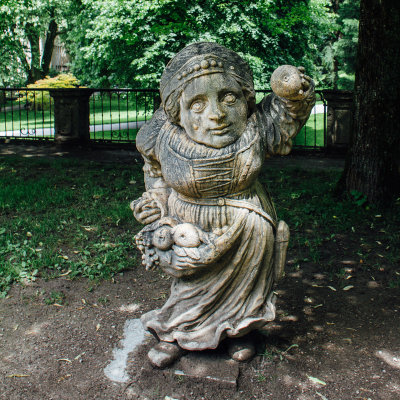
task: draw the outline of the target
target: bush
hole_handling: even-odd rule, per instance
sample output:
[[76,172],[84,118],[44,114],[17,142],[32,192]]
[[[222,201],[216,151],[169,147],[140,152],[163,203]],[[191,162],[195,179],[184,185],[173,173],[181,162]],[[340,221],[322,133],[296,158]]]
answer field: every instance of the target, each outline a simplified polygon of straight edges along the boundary
[[[57,76],[52,78],[48,76],[44,79],[39,80],[32,84],[27,85],[27,89],[58,88],[72,88],[79,87],[79,82],[77,78],[71,74],[60,74]],[[23,96],[19,98],[19,102],[23,101],[28,105],[26,106],[30,108],[34,108],[37,110],[48,110],[50,107],[50,95],[48,91],[26,91],[28,92],[20,93]]]

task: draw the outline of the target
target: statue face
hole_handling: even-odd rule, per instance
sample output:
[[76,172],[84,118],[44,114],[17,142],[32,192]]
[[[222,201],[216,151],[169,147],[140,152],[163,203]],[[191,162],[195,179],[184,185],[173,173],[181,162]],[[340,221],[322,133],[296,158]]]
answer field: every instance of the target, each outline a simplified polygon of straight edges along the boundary
[[246,127],[248,110],[247,103],[240,85],[233,77],[220,73],[205,75],[196,78],[187,85],[182,94],[180,100],[180,123],[190,138],[196,142],[215,148],[222,148],[235,142],[241,135]]

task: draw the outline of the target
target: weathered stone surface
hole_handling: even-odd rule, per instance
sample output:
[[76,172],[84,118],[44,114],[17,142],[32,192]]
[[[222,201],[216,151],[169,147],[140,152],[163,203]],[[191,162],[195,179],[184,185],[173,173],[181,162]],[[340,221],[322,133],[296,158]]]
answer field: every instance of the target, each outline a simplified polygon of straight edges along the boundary
[[239,374],[239,364],[233,360],[211,352],[193,352],[184,356],[171,371],[178,376],[184,376],[190,378],[200,379],[206,381],[212,381],[230,387],[236,387],[237,381]]
[[55,140],[57,144],[87,144],[90,138],[89,119],[89,99],[94,90],[86,88],[78,88],[76,89],[53,89],[49,91],[50,95],[54,100]]
[[[130,204],[137,220],[146,225],[135,238],[146,268],[158,267],[173,278],[170,297],[160,309],[151,311],[141,317],[144,326],[154,332],[162,342],[177,343],[182,349],[194,351],[216,348],[226,336],[235,340],[275,319],[273,284],[282,276],[289,236],[287,224],[278,221],[273,204],[266,189],[256,180],[266,157],[276,154],[284,155],[290,152],[293,137],[298,133],[306,121],[315,102],[314,85],[302,67],[282,66],[274,73],[272,81],[275,92],[256,105],[252,74],[248,65],[238,54],[215,43],[196,43],[186,47],[169,62],[162,76],[160,85],[161,105],[152,118],[138,133],[136,144],[145,161],[144,167],[146,190],[141,197]],[[148,354],[155,360],[157,351],[157,346]]]
[[323,92],[324,97],[327,101],[327,147],[340,149],[341,148],[347,148],[350,141],[350,136],[352,131],[353,109],[353,92],[349,91],[325,90]]

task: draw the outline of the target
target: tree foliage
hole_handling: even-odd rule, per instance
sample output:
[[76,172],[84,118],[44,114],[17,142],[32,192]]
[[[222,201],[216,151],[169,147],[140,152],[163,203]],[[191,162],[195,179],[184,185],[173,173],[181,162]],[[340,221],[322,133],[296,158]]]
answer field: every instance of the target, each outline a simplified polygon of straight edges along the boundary
[[[38,79],[43,78],[48,74],[55,37],[66,24],[66,20],[73,0],[2,0],[0,7],[0,84],[8,86],[34,82]],[[43,51],[40,53],[40,40],[43,40]]]
[[327,8],[327,0],[204,0],[195,2],[191,0],[101,0],[94,2],[90,0],[82,0],[82,8],[73,21],[68,38],[68,49],[74,60],[73,73],[86,83],[95,86],[156,87],[166,62],[184,46],[197,41],[215,41],[238,52],[249,62],[254,72],[256,87],[267,87],[271,72],[279,65],[284,64],[304,65],[310,74],[318,76],[316,65],[321,63],[321,51],[330,32],[331,18]]
[[[74,88],[79,87],[80,82],[71,74],[60,74],[55,77],[50,77],[48,76],[43,79],[39,80],[32,84],[28,84],[27,87],[29,89],[35,89]],[[50,109],[51,103],[50,93],[47,91],[23,91],[17,101],[19,105],[21,102],[27,104],[29,108],[33,108],[37,110],[46,110]]]
[[326,46],[324,50],[322,78],[326,85],[335,89],[345,89],[352,90],[354,85],[355,64],[358,39],[359,11],[360,7],[360,0],[331,0],[331,5],[330,9],[334,17],[334,22],[331,27],[332,31],[331,39],[327,41]]

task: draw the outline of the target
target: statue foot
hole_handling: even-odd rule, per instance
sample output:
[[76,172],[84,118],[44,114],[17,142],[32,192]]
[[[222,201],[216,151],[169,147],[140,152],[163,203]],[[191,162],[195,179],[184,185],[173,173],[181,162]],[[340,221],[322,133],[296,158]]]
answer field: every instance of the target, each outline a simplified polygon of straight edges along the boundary
[[178,344],[169,342],[161,341],[148,352],[148,357],[152,365],[159,368],[164,368],[169,365],[182,356],[184,350],[180,348]]
[[236,361],[243,362],[250,360],[255,354],[255,347],[252,341],[248,339],[239,339],[231,342],[228,346],[228,353],[232,359]]

